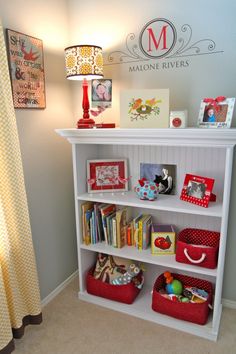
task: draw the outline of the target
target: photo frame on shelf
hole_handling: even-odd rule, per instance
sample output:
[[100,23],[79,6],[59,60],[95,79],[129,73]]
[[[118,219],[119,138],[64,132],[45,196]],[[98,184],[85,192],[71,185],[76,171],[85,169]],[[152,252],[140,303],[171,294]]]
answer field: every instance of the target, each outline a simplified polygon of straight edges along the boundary
[[203,128],[230,128],[231,126],[232,119],[235,101],[235,98],[228,98],[222,97],[222,100],[212,99],[203,99],[201,102],[198,120],[198,127]]
[[98,107],[98,106],[106,108],[110,108],[112,103],[112,80],[110,79],[93,79],[91,85],[91,99],[92,107]]
[[208,207],[212,192],[214,184],[214,179],[206,177],[198,176],[190,174],[186,174],[182,191],[180,197],[181,200],[195,204],[206,208]]
[[94,192],[92,193],[107,192],[120,192],[118,191],[124,192],[128,190],[127,165],[127,159],[107,159],[103,160],[87,160],[87,179],[88,191],[89,193]]
[[120,127],[123,128],[169,128],[169,89],[144,89],[142,90],[125,90],[121,92],[120,99]]
[[169,194],[174,195],[175,193],[176,179],[176,165],[164,164],[141,163],[140,163],[140,179],[145,178],[158,184],[159,188],[159,193],[162,194]]
[[46,107],[45,90],[44,64],[43,55],[43,44],[42,40],[7,28],[6,35],[10,73],[14,108],[35,109],[43,109]]

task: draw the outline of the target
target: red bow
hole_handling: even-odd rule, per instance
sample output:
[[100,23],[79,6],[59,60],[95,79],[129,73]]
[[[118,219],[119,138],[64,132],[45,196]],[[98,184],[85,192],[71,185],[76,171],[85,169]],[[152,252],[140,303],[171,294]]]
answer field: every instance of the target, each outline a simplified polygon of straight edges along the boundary
[[207,107],[212,106],[213,106],[217,113],[220,109],[219,102],[221,102],[225,100],[227,98],[224,96],[219,96],[214,99],[212,98],[206,98],[202,101],[209,104],[208,105]]

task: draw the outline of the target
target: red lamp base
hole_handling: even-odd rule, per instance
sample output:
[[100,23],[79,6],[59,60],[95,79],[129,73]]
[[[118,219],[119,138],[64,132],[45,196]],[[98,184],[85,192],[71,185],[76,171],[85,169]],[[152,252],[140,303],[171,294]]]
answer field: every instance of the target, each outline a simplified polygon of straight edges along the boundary
[[77,128],[80,129],[84,129],[88,128],[86,129],[93,128],[95,125],[95,121],[93,119],[89,118],[84,118],[80,119],[77,123]]

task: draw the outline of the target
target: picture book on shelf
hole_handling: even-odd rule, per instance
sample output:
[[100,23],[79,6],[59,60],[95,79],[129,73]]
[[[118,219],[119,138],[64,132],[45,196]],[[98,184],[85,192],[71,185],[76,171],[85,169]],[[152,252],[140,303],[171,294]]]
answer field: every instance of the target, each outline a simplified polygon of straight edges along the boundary
[[108,238],[107,225],[107,221],[106,219],[108,215],[110,215],[115,212],[116,208],[117,207],[113,204],[108,204],[106,205],[100,209],[101,211],[101,215],[103,228],[104,236],[106,244],[109,244]]
[[151,241],[151,233],[152,219],[151,215],[148,215],[143,222],[143,226],[142,241],[142,248],[143,250],[147,249],[150,245]]
[[126,238],[127,220],[127,208],[123,208],[116,211],[116,232],[117,246],[118,248],[122,248],[126,243]]
[[92,202],[86,202],[81,205],[82,213],[82,232],[83,244],[84,242],[87,246],[88,245],[91,243],[90,224],[90,217],[91,219],[94,203]]

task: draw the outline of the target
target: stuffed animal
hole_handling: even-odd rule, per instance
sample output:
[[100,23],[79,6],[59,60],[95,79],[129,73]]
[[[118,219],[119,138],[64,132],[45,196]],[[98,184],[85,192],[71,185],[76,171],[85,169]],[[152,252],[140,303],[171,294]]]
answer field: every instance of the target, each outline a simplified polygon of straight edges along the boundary
[[165,271],[164,276],[166,279],[166,290],[167,294],[181,295],[182,293],[183,287],[182,283],[178,280],[173,278],[170,272],[166,272]]
[[125,285],[131,282],[131,280],[139,274],[140,270],[141,269],[134,264],[131,264],[128,269],[127,272],[122,275],[121,275],[117,278],[112,280],[112,284],[115,285]]
[[138,185],[134,187],[134,189],[138,196],[141,200],[147,200],[152,201],[156,199],[157,198],[158,190],[158,186],[155,182],[147,180],[146,178],[143,178],[138,181],[139,183]]

